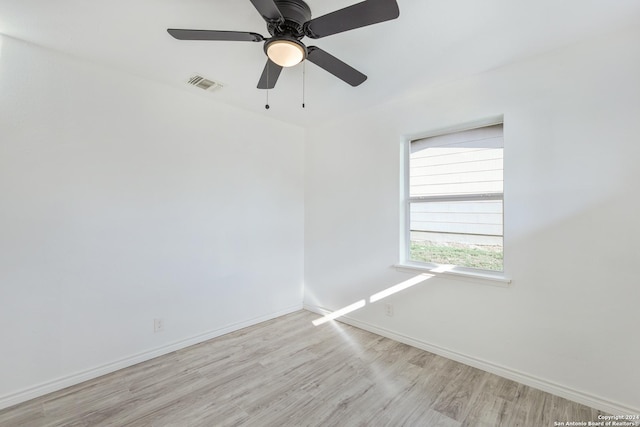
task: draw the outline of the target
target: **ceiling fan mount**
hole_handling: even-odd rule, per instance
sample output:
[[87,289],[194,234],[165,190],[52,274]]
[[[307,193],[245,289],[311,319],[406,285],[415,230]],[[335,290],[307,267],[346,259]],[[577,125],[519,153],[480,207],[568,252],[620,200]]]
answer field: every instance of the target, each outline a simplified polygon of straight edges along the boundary
[[266,38],[257,33],[233,31],[175,29],[168,29],[169,34],[179,40],[208,40],[264,42],[264,50],[268,58],[257,87],[261,89],[270,89],[274,87],[283,67],[293,66],[305,60],[312,62],[352,86],[357,86],[366,80],[367,76],[323,50],[315,46],[306,46],[301,40],[304,36],[315,39],[394,19],[400,15],[396,0],[367,0],[313,19],[309,6],[302,0],[249,0],[266,22],[270,38]]
[[301,0],[273,0],[282,15],[283,20],[276,20],[272,22],[267,21],[267,28],[270,34],[275,37],[289,36],[298,40],[305,36],[304,29],[304,24],[311,20],[311,10],[307,4]]

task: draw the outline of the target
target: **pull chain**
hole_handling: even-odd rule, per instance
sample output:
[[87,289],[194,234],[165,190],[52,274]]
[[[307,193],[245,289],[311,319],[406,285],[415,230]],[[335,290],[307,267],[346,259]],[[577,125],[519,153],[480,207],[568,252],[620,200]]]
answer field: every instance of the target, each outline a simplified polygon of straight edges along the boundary
[[303,61],[303,70],[302,89],[302,108],[305,108],[305,91],[306,71],[306,61]]
[[269,103],[269,73],[270,65],[268,60],[267,66],[267,70],[266,68],[267,74],[267,79],[266,96],[266,100],[265,109],[269,109],[270,108]]

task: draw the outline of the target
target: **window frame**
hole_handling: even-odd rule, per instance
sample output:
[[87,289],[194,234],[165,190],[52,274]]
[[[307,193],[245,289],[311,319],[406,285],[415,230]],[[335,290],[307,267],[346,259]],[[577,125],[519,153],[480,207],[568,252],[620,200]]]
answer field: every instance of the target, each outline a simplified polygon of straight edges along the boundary
[[[412,141],[501,124],[503,125],[503,136],[505,132],[504,115],[499,115],[452,126],[440,128],[424,132],[404,135],[401,142],[401,167],[400,228],[400,262],[393,267],[400,271],[420,272],[448,278],[469,279],[496,285],[503,286],[510,284],[512,280],[506,275],[507,267],[505,252],[505,206],[504,202],[505,196],[505,188],[499,197],[497,193],[469,196],[461,196],[458,200],[467,200],[471,197],[481,200],[497,199],[502,200],[503,250],[503,271],[494,271],[458,266],[447,268],[439,264],[415,261],[410,260],[410,225],[411,221],[410,216],[411,203],[421,199],[426,199],[442,201],[447,201],[456,199],[455,195],[436,196],[410,197],[410,157]],[[504,165],[503,167],[503,183],[504,181]]]

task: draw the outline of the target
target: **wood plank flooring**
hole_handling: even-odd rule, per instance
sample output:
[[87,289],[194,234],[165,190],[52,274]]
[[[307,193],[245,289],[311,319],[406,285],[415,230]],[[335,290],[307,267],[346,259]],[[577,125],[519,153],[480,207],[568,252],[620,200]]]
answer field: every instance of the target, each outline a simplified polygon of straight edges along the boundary
[[553,426],[555,421],[595,421],[601,412],[447,359],[341,323],[331,323],[315,327],[310,322],[319,317],[305,310],[232,333],[0,411],[0,426],[40,427],[59,426],[334,426],[527,427]]

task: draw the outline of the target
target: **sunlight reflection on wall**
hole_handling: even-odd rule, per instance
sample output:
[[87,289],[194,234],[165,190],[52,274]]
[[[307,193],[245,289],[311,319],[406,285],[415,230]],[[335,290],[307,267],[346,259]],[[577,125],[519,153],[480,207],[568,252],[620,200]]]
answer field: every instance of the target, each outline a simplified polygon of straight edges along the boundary
[[[423,273],[404,281],[394,285],[369,297],[369,303],[374,303],[396,293],[409,288],[425,281],[435,276],[432,274]],[[312,322],[315,327],[342,316],[365,307],[367,303],[366,300],[362,299],[352,304],[330,313]]]

